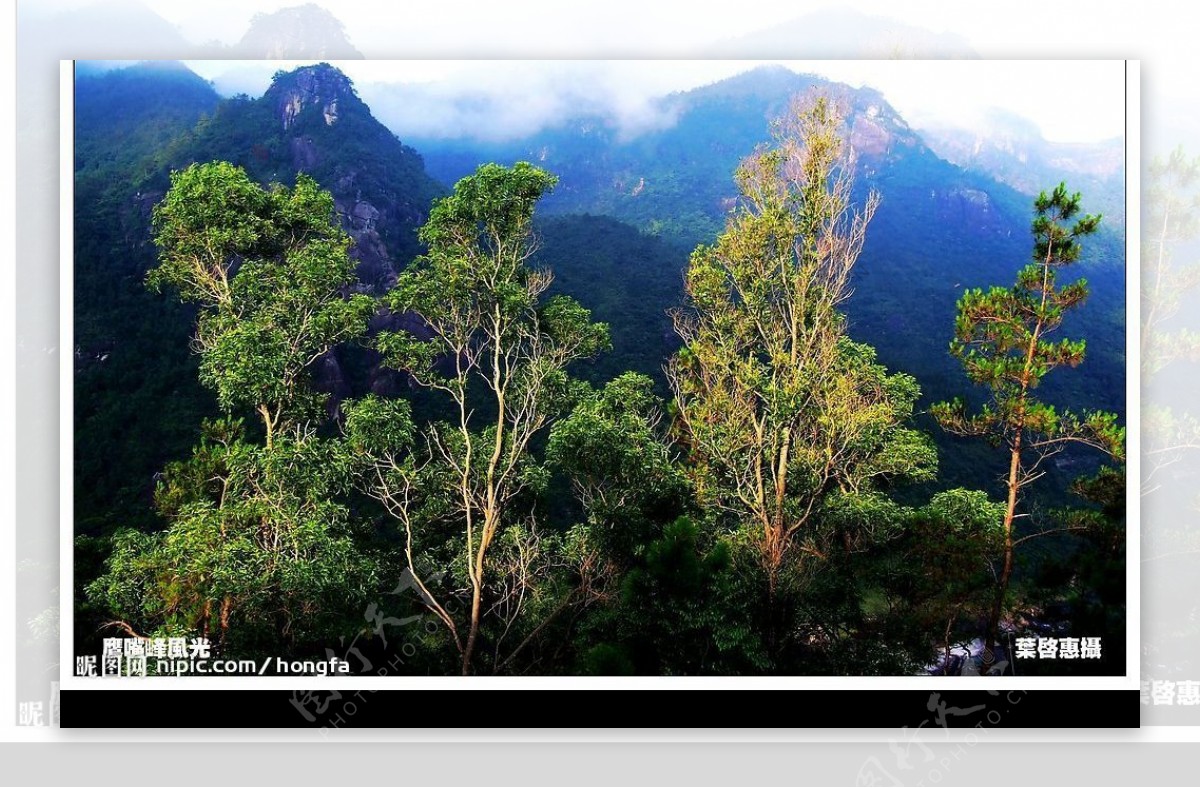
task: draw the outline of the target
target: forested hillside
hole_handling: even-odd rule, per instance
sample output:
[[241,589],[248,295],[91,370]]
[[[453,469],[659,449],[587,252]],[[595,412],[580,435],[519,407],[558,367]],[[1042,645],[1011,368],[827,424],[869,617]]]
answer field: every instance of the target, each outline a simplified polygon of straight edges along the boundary
[[[492,143],[471,138],[414,140],[433,175],[450,184],[483,162],[533,161],[560,175],[560,185],[545,201],[545,213],[611,215],[680,249],[679,266],[697,243],[713,241],[737,193],[729,173],[768,137],[770,120],[784,111],[793,96],[814,88],[830,91],[848,103],[848,134],[858,157],[857,199],[877,189],[882,200],[853,277],[853,295],[846,306],[853,336],[875,346],[886,365],[913,373],[921,383],[926,403],[950,396],[962,387],[961,371],[945,351],[958,299],[965,289],[1010,280],[1027,258],[1030,196],[980,170],[965,169],[940,158],[876,90],[852,88],[769,65],[706,87],[664,97],[657,108],[672,124],[628,138],[614,122],[595,116],[573,118],[528,138]],[[1094,285],[1090,300],[1067,325],[1092,345],[1089,367],[1082,374],[1046,382],[1047,397],[1062,404],[1084,400],[1108,409],[1124,409],[1124,232],[1119,221],[1104,224],[1084,255],[1079,269]],[[948,482],[969,484],[987,459],[971,447],[939,436],[939,447],[947,456]],[[1057,171],[1039,159],[1025,177],[1045,180],[1033,193],[1075,173]],[[1088,200],[1086,208],[1097,212],[1113,203],[1107,188],[1101,200]],[[1057,480],[1064,485],[1080,467],[1074,465]],[[1063,463],[1087,462],[1074,454]],[[658,308],[674,307],[678,300],[666,300]]]
[[[1067,670],[1119,673],[1123,625],[1124,229],[1052,181],[1037,201],[984,173],[940,159],[879,94],[772,67],[661,99],[662,128],[628,136],[601,117],[578,117],[524,140],[402,140],[376,120],[342,71],[325,64],[278,73],[263,96],[223,98],[181,65],[147,65],[77,76],[75,214],[77,649],[89,654],[108,625],[150,636],[204,633],[223,654],[322,654],[329,643],[361,632],[364,608],[429,619],[412,673],[903,673],[959,670],[952,646],[979,638],[1001,662],[1011,656],[1000,634],[1083,624],[1113,640],[1107,659]],[[379,629],[361,641],[368,654],[388,648]]]

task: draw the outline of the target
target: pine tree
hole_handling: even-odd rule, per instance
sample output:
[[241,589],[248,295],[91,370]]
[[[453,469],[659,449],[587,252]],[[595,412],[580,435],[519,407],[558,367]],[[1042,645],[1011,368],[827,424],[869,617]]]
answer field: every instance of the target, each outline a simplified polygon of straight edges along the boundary
[[1056,367],[1076,367],[1084,361],[1085,343],[1080,340],[1050,338],[1070,311],[1079,307],[1090,293],[1085,279],[1059,284],[1059,272],[1080,260],[1083,239],[1097,231],[1101,217],[1081,213],[1081,194],[1068,192],[1065,184],[1060,184],[1050,193],[1043,192],[1034,200],[1033,261],[1019,271],[1014,287],[967,290],[959,300],[951,355],[960,360],[970,381],[987,389],[990,400],[973,415],[962,398],[933,405],[931,412],[943,428],[954,434],[985,437],[1008,452],[1003,551],[987,627],[986,648],[991,655],[997,644],[999,624],[1013,571],[1015,549],[1024,538],[1016,538],[1015,521],[1028,514],[1020,512],[1023,490],[1045,474],[1044,462],[1073,443],[1093,447],[1119,459],[1123,459],[1125,431],[1113,413],[1094,411],[1079,413],[1059,409],[1038,399],[1034,390]]

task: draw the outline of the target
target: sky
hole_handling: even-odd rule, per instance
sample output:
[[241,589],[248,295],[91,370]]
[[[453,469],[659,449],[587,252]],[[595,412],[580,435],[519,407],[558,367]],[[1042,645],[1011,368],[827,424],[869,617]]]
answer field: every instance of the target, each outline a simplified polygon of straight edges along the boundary
[[[586,57],[589,46],[602,40],[611,54],[622,55],[613,42],[624,42],[630,53],[652,48],[667,56],[688,56],[688,50],[709,41],[742,35],[821,9],[850,7],[864,14],[900,17],[909,24],[935,32],[955,32],[989,57],[1031,57],[1062,51],[1064,41],[1070,41],[1071,57],[1130,57],[1130,42],[1145,41],[1148,33],[1172,35],[1172,28],[1156,30],[1171,19],[1156,11],[1152,0],[1132,15],[1127,0],[1089,0],[1084,13],[1079,3],[1055,3],[1042,0],[1013,0],[992,4],[966,3],[955,0],[847,0],[759,0],[706,4],[700,14],[686,2],[647,2],[643,0],[521,0],[502,4],[489,0],[444,0],[415,7],[400,0],[357,0],[351,3],[316,0],[316,4],[334,11],[352,42],[370,57],[383,50],[394,57],[411,48],[409,56],[426,57],[433,51],[450,53],[460,49],[514,50],[538,57]],[[176,25],[197,43],[213,40],[229,43],[238,40],[254,15],[298,5],[306,0],[207,0],[202,4],[173,0],[144,0],[143,5]],[[21,0],[22,6],[45,12],[95,5],[99,0],[36,0]],[[1191,32],[1175,28],[1174,36],[1190,37]],[[130,0],[102,0],[109,4]]]
[[[375,115],[400,136],[460,136],[468,129],[478,136],[499,138],[526,135],[567,116],[596,111],[610,116],[631,134],[670,122],[656,113],[652,100],[665,94],[714,82],[768,62],[781,64],[799,73],[815,73],[856,87],[873,86],[914,126],[941,125],[976,128],[988,108],[1000,107],[1037,123],[1047,139],[1064,142],[1086,142],[1122,136],[1124,128],[1124,63],[1117,61],[867,60],[777,61],[711,60],[516,61],[443,60],[373,61],[335,61],[348,74]],[[227,95],[240,92],[258,96],[268,86],[272,72],[315,61],[235,61],[193,60],[185,63]],[[457,109],[467,97],[472,107],[488,106],[487,118]],[[1045,90],[1049,75],[1071,90]]]
[[[343,64],[379,117],[402,134],[420,128],[421,113],[405,113],[400,96],[410,101],[415,92],[399,89],[403,83],[421,82],[419,112],[442,117],[435,99],[485,89],[538,118],[552,116],[574,102],[600,104],[635,127],[649,121],[644,111],[648,97],[713,81],[745,67],[737,63],[623,61],[599,67],[594,63],[542,65],[439,59],[444,58],[684,58],[804,53],[827,58],[891,58],[887,61],[823,60],[820,68],[801,67],[851,84],[876,86],[912,124],[974,125],[987,107],[997,106],[1031,119],[1054,142],[1088,142],[1120,135],[1124,123],[1123,83],[1116,64],[1061,60],[1019,64],[961,59],[1053,57],[1071,57],[1122,58],[1154,53],[1153,88],[1176,103],[1200,104],[1200,81],[1189,78],[1192,68],[1166,67],[1166,60],[1192,48],[1168,46],[1185,32],[1150,4],[1135,16],[1124,2],[1092,0],[1086,8],[1031,0],[1009,0],[997,8],[948,0],[908,0],[900,7],[891,0],[742,0],[706,6],[703,13],[693,13],[686,2],[631,0],[527,0],[499,3],[476,0],[444,0],[416,5],[398,0],[358,0],[352,4],[315,0],[338,18],[351,45],[368,58],[410,58],[403,65],[380,61]],[[56,33],[70,36],[73,19],[114,21],[117,30],[150,46],[154,35],[139,34],[133,20],[148,13],[166,21],[192,46],[237,44],[255,15],[298,5],[305,0],[206,0],[205,4],[157,0],[19,0],[19,17],[52,19]],[[191,65],[226,91],[260,92],[278,63],[250,68],[211,61],[191,61]],[[518,94],[516,84],[537,85],[542,95]],[[952,62],[899,60],[916,57],[961,58]],[[498,131],[517,128],[517,118],[505,118]],[[1191,115],[1175,114],[1155,120],[1174,123]],[[85,34],[77,56],[87,56],[89,38]]]
[[[714,56],[815,56],[819,58],[862,58],[1057,59],[1059,65],[1026,82],[1028,96],[988,81],[961,76],[958,90],[920,91],[920,83],[883,84],[885,77],[870,78],[915,125],[921,124],[912,97],[925,98],[919,112],[975,118],[986,98],[996,94],[996,104],[1033,119],[1055,142],[1091,142],[1115,134],[1117,110],[1101,110],[1092,85],[1075,79],[1066,59],[1141,59],[1142,139],[1147,150],[1162,152],[1200,136],[1200,80],[1194,79],[1194,28],[1180,4],[1151,0],[1133,10],[1126,0],[1074,1],[1008,0],[996,5],[955,0],[747,0],[709,4],[697,11],[693,0],[439,0],[435,2],[392,0],[207,0],[201,4],[171,0],[18,0],[18,26],[40,18],[51,25],[23,38],[26,54],[39,48],[86,58],[211,58],[211,43],[234,46],[256,16],[307,3],[334,13],[352,46],[368,59],[483,59],[710,58]],[[165,37],[124,22],[146,12],[165,21],[180,37]],[[643,85],[637,84],[622,96],[631,105],[641,100]],[[852,83],[863,78],[850,67],[837,67]],[[1067,110],[1053,112],[1061,101]]]

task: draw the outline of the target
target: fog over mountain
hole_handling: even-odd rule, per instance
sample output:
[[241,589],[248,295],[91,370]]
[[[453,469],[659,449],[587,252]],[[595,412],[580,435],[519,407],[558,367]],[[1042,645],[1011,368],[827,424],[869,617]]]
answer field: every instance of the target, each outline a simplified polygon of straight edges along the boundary
[[[878,88],[915,126],[959,127],[969,125],[995,105],[1037,123],[1046,138],[1061,142],[1094,142],[1120,133],[1123,115],[1120,71],[1098,72],[1096,64],[1061,62],[1054,66],[1054,83],[1076,85],[1075,91],[1045,91],[1041,86],[1045,70],[1035,62],[990,63],[978,60],[979,53],[966,37],[859,10],[821,9],[740,32],[736,29],[660,54],[670,57],[703,57],[704,61],[502,61],[363,63],[345,69],[377,116],[401,136],[473,136],[484,140],[522,136],[563,122],[581,111],[610,117],[629,133],[657,129],[671,120],[652,106],[662,96],[724,79],[770,60],[852,85]],[[188,64],[225,95],[262,95],[275,69],[296,67],[316,59],[344,59],[446,56],[400,45],[394,35],[388,47],[365,43],[378,25],[364,23],[365,8],[330,10],[316,3],[284,5],[245,16],[245,4],[227,4],[219,34],[206,33],[194,16],[157,2],[58,0],[19,20],[33,39],[52,34],[82,58],[128,57],[132,53],[163,58],[204,58]],[[587,51],[543,52],[527,46],[518,53],[470,45],[465,38],[457,51],[477,58],[543,56],[578,58]],[[895,58],[964,58],[956,63],[905,60],[900,67]],[[286,62],[219,63],[227,58],[267,58]],[[718,58],[743,58],[752,52],[759,61],[722,61]],[[886,64],[845,58],[893,58]],[[558,17],[545,14],[539,24],[553,25]],[[792,59],[813,57],[835,59],[806,63]]]
[[944,158],[956,164],[981,170],[1025,194],[1034,194],[1056,179],[1068,179],[1074,188],[1081,189],[1092,196],[1097,209],[1118,222],[1123,222],[1125,213],[1124,194],[1125,141],[1123,137],[1087,142],[1057,142],[1046,139],[1035,122],[1011,112],[996,107],[974,115],[964,115],[958,125],[936,120],[918,126],[918,130],[932,149]]
[[[712,84],[760,66],[777,65],[799,74],[809,73],[854,87],[876,88],[917,127],[978,128],[981,119],[1018,117],[1048,140],[1065,143],[1091,143],[1124,134],[1124,74],[1121,62],[1080,62],[1057,66],[1064,79],[1081,87],[1075,93],[1048,95],[1040,89],[1043,67],[1034,62],[940,61],[796,61],[792,60],[562,61],[507,60],[503,61],[372,61],[341,64],[378,117],[400,136],[491,139],[515,138],[558,126],[582,114],[604,117],[627,136],[660,129],[674,121],[663,109],[665,96]],[[211,80],[222,95],[262,95],[276,69],[297,67],[313,61],[257,62],[219,62],[188,61],[189,67]]]

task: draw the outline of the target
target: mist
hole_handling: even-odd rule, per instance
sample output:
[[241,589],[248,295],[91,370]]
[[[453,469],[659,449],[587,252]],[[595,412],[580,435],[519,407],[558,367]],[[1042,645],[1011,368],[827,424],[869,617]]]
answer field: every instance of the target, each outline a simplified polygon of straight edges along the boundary
[[[694,88],[752,68],[753,62],[740,61],[350,61],[333,63],[351,76],[357,92],[377,118],[401,138],[473,139],[496,142],[523,137],[582,117],[609,124],[625,139],[673,125],[674,113],[661,99],[672,92]],[[221,95],[262,95],[276,70],[290,70],[316,61],[235,62],[187,61],[188,66],[210,81]]]
[[501,141],[528,136],[577,118],[595,118],[617,129],[619,134],[628,138],[674,125],[675,117],[659,100],[663,92],[656,87],[625,78],[619,71],[599,63],[575,62],[548,69],[542,63],[510,62],[492,68],[463,70],[437,82],[413,83],[367,82],[357,89],[377,118],[403,138],[471,138],[486,141]]
[[[670,126],[676,120],[663,97],[722,80],[761,65],[774,64],[858,87],[875,87],[913,125],[972,127],[1000,109],[1033,125],[1045,139],[1061,142],[1092,142],[1122,136],[1124,120],[1123,66],[1119,61],[1060,63],[1054,67],[1081,90],[1063,96],[1033,89],[1045,78],[1041,63],[1033,61],[905,61],[599,60],[536,61],[532,60],[464,61],[431,60],[375,61],[337,61],[375,115],[401,138],[503,140],[523,137],[581,118],[603,121],[625,138]],[[276,70],[288,70],[317,61],[228,61],[198,60],[186,64],[212,82],[222,95],[262,95]]]

